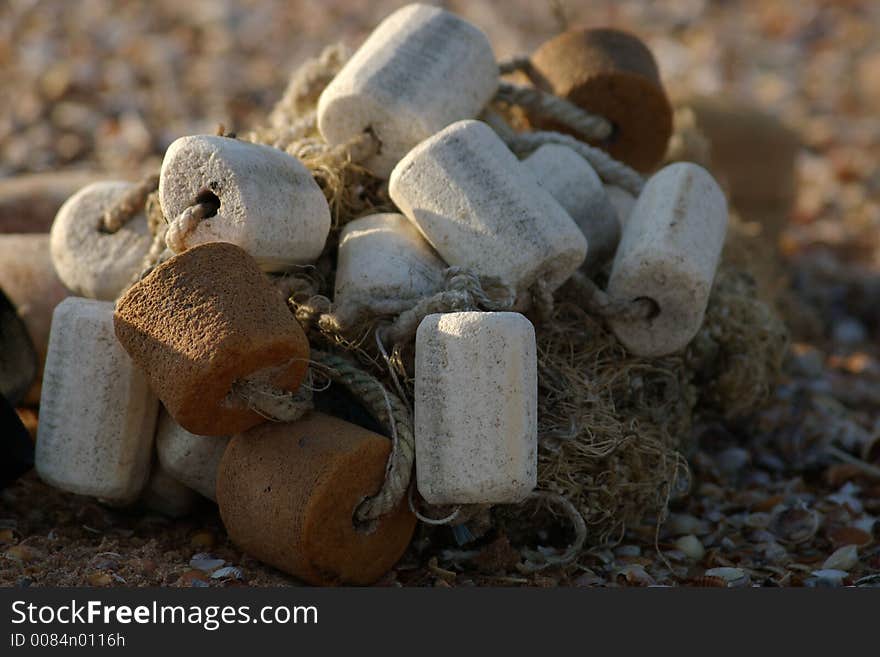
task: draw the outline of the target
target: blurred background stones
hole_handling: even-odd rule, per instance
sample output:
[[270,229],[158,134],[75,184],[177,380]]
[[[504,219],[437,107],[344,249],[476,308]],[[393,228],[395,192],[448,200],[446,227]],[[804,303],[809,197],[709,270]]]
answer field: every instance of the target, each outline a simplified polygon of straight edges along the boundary
[[[295,65],[339,39],[355,47],[381,18],[406,2],[402,0],[199,0],[183,3],[170,0],[115,2],[108,0],[7,0],[0,7],[0,177],[65,168],[120,172],[132,177],[156,167],[165,148],[181,134],[213,133],[219,122],[232,131],[247,129],[263,118],[281,94]],[[499,58],[530,51],[565,25],[615,26],[634,31],[648,42],[658,60],[665,85],[674,99],[717,95],[767,111],[799,134],[804,144],[797,154],[797,192],[783,244],[786,254],[812,258],[818,249],[871,266],[878,265],[880,171],[872,166],[880,149],[880,4],[867,0],[724,0],[621,0],[549,1],[450,0],[440,4],[481,26],[489,35]]]

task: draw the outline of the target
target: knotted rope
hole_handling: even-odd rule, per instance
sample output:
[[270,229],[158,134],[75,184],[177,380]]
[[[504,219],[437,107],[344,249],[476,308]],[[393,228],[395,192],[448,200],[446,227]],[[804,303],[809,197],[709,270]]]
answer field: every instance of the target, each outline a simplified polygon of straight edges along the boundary
[[283,150],[289,154],[301,160],[311,169],[322,168],[338,168],[349,162],[359,163],[364,161],[380,152],[381,144],[373,131],[369,129],[356,135],[343,143],[331,146],[321,139],[315,138],[302,138],[289,142]]
[[595,315],[608,319],[615,319],[627,321],[636,321],[649,319],[657,314],[658,307],[655,301],[645,298],[630,300],[615,299],[602,290],[590,279],[581,272],[577,272],[569,279],[568,284],[574,286],[587,311]]
[[105,211],[101,218],[99,229],[107,233],[116,233],[134,217],[143,210],[148,197],[158,188],[159,180],[159,174],[150,174],[125,192],[118,200]]
[[[381,332],[381,339],[394,346],[410,341],[414,336],[420,322],[427,315],[435,313],[477,310],[509,310],[515,297],[507,288],[491,278],[480,278],[471,271],[458,267],[449,267],[444,272],[443,289],[435,294],[418,300],[385,300],[367,299],[351,305],[334,308],[331,300],[322,295],[312,295],[305,301],[290,300],[296,318],[307,332],[316,328],[329,337],[336,339],[356,331],[372,318],[395,315],[395,320]],[[485,291],[484,286],[498,291],[492,297]]]
[[[426,316],[436,313],[457,312],[481,309],[488,310],[510,310],[514,301],[514,295],[498,283],[487,278],[481,279],[474,273],[459,267],[449,267],[444,274],[444,290],[422,300],[410,309],[400,314],[396,319],[383,333],[383,339],[394,345],[410,342],[414,337],[419,324]],[[483,289],[483,282],[503,289],[504,293],[500,299],[491,298]]]
[[591,113],[564,99],[536,88],[501,82],[496,93],[494,100],[522,107],[530,113],[562,124],[578,133],[588,140],[599,141],[607,139],[613,133],[613,125],[604,117]]

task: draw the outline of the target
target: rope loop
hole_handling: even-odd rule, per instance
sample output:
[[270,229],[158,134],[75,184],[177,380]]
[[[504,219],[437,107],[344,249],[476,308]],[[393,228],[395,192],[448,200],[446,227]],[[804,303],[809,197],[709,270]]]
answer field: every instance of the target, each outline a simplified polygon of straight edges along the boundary
[[344,386],[361,402],[374,418],[388,430],[392,437],[392,450],[387,463],[384,482],[376,494],[363,500],[355,510],[355,520],[360,523],[369,523],[394,510],[405,495],[410,483],[415,454],[413,427],[409,409],[403,401],[385,388],[380,381],[341,356],[327,352],[312,350],[311,357],[314,363],[323,367],[331,380]]
[[644,184],[643,176],[627,165],[615,159],[603,150],[589,145],[569,135],[551,131],[539,131],[524,133],[510,133],[506,135],[501,135],[511,150],[520,157],[524,157],[545,144],[557,144],[569,147],[583,157],[595,170],[604,183],[618,186],[637,197],[640,193]]
[[575,131],[584,138],[590,141],[602,141],[607,139],[613,134],[613,124],[604,117],[591,113],[564,99],[536,88],[501,81],[494,100],[525,108],[530,114],[559,123]]
[[105,211],[101,218],[98,228],[103,232],[112,234],[118,232],[133,218],[144,209],[148,197],[159,187],[159,174],[150,174],[120,196],[118,200]]
[[569,280],[571,285],[575,287],[588,312],[606,319],[612,319],[628,321],[642,321],[657,316],[659,308],[656,302],[648,298],[643,298],[631,300],[615,299],[602,290],[590,279],[581,272],[576,272]]

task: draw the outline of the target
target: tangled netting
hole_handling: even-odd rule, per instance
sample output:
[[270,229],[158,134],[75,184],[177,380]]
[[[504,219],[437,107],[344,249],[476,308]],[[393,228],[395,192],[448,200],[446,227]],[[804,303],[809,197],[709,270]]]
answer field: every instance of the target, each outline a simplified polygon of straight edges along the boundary
[[[542,310],[528,315],[536,325],[539,375],[539,490],[565,498],[585,519],[589,543],[613,542],[628,527],[650,517],[662,520],[669,498],[686,490],[689,477],[686,455],[696,414],[711,414],[726,418],[748,414],[766,399],[779,372],[787,343],[786,330],[769,305],[759,298],[752,278],[741,269],[722,266],[714,285],[703,326],[685,353],[661,358],[635,358],[620,345],[601,318],[588,312],[581,287],[565,285],[542,304]],[[357,163],[375,146],[367,138],[334,148],[322,141],[315,126],[315,107],[319,93],[345,61],[344,49],[333,46],[298,70],[266,125],[242,138],[275,146],[299,157],[311,171],[327,197],[333,213],[333,227],[325,251],[316,264],[275,280],[315,347],[345,352],[411,406],[413,397],[413,339],[409,332],[402,341],[389,340],[397,315],[348,317],[331,303],[339,230],[349,221],[375,212],[394,211],[385,185]],[[456,299],[453,309],[491,309],[494,299],[461,272],[450,271],[449,297]],[[528,515],[497,507],[495,520],[515,532],[515,525],[546,523],[557,510],[549,502]],[[747,240],[737,239],[737,251],[748,248]]]

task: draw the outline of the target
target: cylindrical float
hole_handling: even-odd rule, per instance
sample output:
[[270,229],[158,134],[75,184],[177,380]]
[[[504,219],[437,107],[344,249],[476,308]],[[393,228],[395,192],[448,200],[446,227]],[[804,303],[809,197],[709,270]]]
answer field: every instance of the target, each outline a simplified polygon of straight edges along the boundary
[[38,377],[39,359],[23,319],[18,314],[14,305],[0,287],[0,393],[13,405],[18,404],[25,396]]
[[[58,304],[71,294],[59,279],[51,262],[49,234],[9,234],[0,236],[0,287],[12,303],[25,324],[39,359],[38,373],[43,372],[53,312]],[[35,385],[28,394],[27,402],[36,404],[39,400],[39,388]]]
[[[610,138],[594,145],[607,150],[612,156],[643,172],[652,171],[662,160],[673,128],[672,109],[663,89],[657,65],[650,51],[641,40],[628,33],[613,29],[571,29],[542,44],[532,55],[529,75],[536,86],[568,100],[588,111],[604,117],[613,123],[614,130]],[[536,127],[571,133],[564,125],[538,117],[531,117]]]
[[172,476],[160,463],[154,463],[151,475],[140,501],[147,508],[172,518],[181,518],[191,513],[198,505],[199,497],[195,492]]
[[431,504],[496,504],[521,502],[537,485],[537,361],[534,327],[522,314],[510,312],[459,312],[429,315],[421,322],[416,335],[414,419],[418,492]]
[[173,478],[211,500],[216,500],[216,483],[219,464],[230,439],[227,437],[203,436],[192,434],[176,423],[172,417],[163,408],[160,412],[156,435],[156,449],[159,461],[164,471]]
[[588,253],[581,268],[592,272],[613,257],[620,239],[621,227],[616,211],[609,199],[598,175],[586,160],[568,147],[555,144],[546,144],[539,148],[523,161],[542,187],[552,195],[574,220],[587,239]]
[[264,420],[242,397],[231,393],[235,381],[256,378],[278,389],[296,391],[308,368],[309,345],[303,331],[276,291],[251,257],[236,245],[218,242],[197,246],[161,264],[134,286],[118,301],[114,318],[117,337],[136,364],[146,372],[152,386],[175,421],[190,432],[201,435],[225,436],[248,429]]
[[615,334],[629,351],[637,355],[651,357],[669,354],[684,348],[700,328],[725,239],[727,226],[727,205],[723,193],[711,175],[699,165],[677,162],[664,168],[649,180],[639,197],[626,225],[609,280],[608,293],[618,300],[649,299],[654,302],[656,312],[644,319],[622,318],[612,319],[610,323]]
[[467,268],[479,275],[495,277],[519,294],[527,292],[534,283],[540,281],[553,291],[580,267],[587,253],[587,241],[574,221],[563,208],[537,181],[485,122],[467,120],[456,123],[416,146],[395,168],[390,179],[390,195],[399,208],[415,225],[448,264]]
[[746,219],[760,222],[763,232],[762,236],[775,241],[785,225],[796,191],[796,160],[800,147],[800,141],[796,133],[776,116],[756,106],[744,103],[728,96],[707,97],[697,96],[685,100],[682,105],[693,110],[698,128],[710,143],[711,170],[729,193],[732,205],[745,214]]
[[149,474],[156,420],[158,413],[158,402],[142,372],[136,368],[113,336],[113,303],[72,297],[60,303],[54,314],[42,389],[36,453],[36,469],[41,478],[52,486],[77,494],[93,496],[120,505],[134,502],[146,484]]
[[28,432],[15,410],[5,397],[0,393],[0,491],[29,470],[33,466],[34,458],[34,445]]
[[378,177],[386,178],[397,162],[415,145],[455,121],[477,116],[493,95],[498,85],[498,69],[490,43],[484,33],[475,26],[445,10],[421,4],[410,4],[396,11],[382,22],[321,94],[318,105],[318,127],[323,137],[332,145],[340,144],[369,130],[380,144],[377,154],[364,163]]
[[376,493],[383,481],[391,445],[388,439],[336,418],[313,412],[295,423],[265,423],[232,439],[221,462],[217,486],[218,505],[228,534],[239,547],[256,558],[314,585],[371,584],[387,572],[403,554],[413,534],[416,520],[404,501],[393,511],[382,517],[371,527],[357,528],[353,516],[356,507],[364,498]]
[[442,285],[445,265],[411,222],[402,215],[395,213],[382,213],[359,218],[347,224],[340,235],[334,297],[337,308],[350,312],[367,311],[375,315],[396,314],[408,309],[419,300],[438,291]]
[[636,198],[629,192],[615,185],[604,185],[606,194],[616,212],[620,226],[624,227],[628,221],[636,201]]
[[21,175],[0,179],[0,233],[45,233],[49,230],[58,211],[65,201],[83,187],[106,177],[94,172],[72,170],[68,171],[47,172]]
[[[159,192],[160,204],[170,225],[165,237],[169,248],[176,254],[199,244],[218,241],[236,244],[250,254],[264,271],[281,271],[316,260],[323,249],[331,224],[329,207],[323,193],[308,170],[299,160],[275,148],[218,136],[199,135],[179,138],[167,150],[161,167]],[[186,209],[200,206],[200,216],[180,217]]]
[[108,232],[102,228],[103,214],[136,185],[131,182],[105,181],[91,184],[80,190],[64,203],[56,217],[50,233],[50,249],[53,263],[60,279],[75,294],[83,297],[108,301],[115,300],[138,272],[153,241],[144,214],[139,212],[115,232]]

